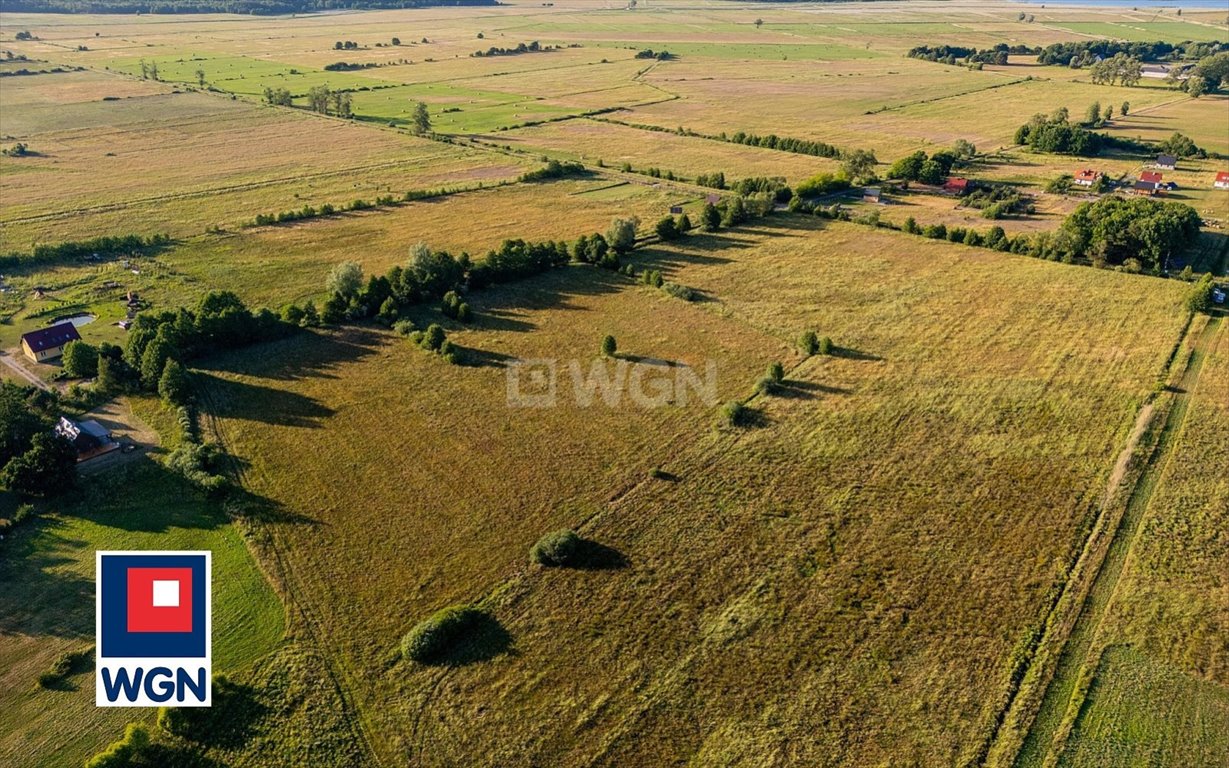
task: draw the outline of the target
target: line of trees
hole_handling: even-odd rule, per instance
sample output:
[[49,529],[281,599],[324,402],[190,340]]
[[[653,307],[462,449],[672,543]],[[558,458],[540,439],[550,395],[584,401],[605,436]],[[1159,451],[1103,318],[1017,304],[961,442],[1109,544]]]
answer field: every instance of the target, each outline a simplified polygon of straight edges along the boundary
[[556,49],[556,46],[543,46],[536,40],[529,43],[520,43],[514,47],[508,48],[492,46],[485,50],[474,51],[470,57],[488,57],[511,56],[530,53],[551,51]]
[[306,95],[308,109],[322,114],[333,115],[344,118],[353,117],[351,93],[344,91],[332,91],[326,84],[310,87]]
[[[1079,206],[1056,232],[1020,233],[1013,238],[997,225],[983,231],[962,227],[949,227],[943,224],[919,225],[911,216],[899,228],[874,216],[856,222],[878,227],[896,229],[924,237],[1068,263],[1086,263],[1099,267],[1117,267],[1127,272],[1163,274],[1171,260],[1191,247],[1199,237],[1200,219],[1196,211],[1183,203],[1146,198],[1109,196]],[[850,212],[837,206],[814,208],[815,215],[849,221],[854,220]]]
[[171,244],[171,238],[163,233],[145,237],[137,235],[105,236],[82,241],[70,241],[52,245],[48,244],[36,245],[30,253],[13,252],[0,257],[0,268],[9,269],[37,266],[48,266],[74,260],[87,259],[100,259],[147,255]]
[[322,70],[329,71],[353,71],[379,67],[381,64],[374,62],[366,62],[364,63],[340,61],[324,65]]
[[1174,61],[1195,59],[1211,55],[1224,48],[1225,44],[1217,41],[1209,42],[1199,42],[1187,41],[1175,44],[1161,41],[1151,42],[1132,42],[1117,40],[1095,40],[1056,43],[1045,47],[1038,55],[1039,64],[1079,67],[1090,66],[1101,60],[1105,60],[1120,54],[1144,61]]
[[527,183],[573,177],[583,176],[589,173],[582,163],[570,161],[562,161],[551,159],[541,168],[526,172],[518,178],[518,182]]
[[1023,44],[1011,45],[1000,43],[991,48],[979,50],[973,47],[950,45],[922,45],[914,47],[907,52],[907,57],[954,65],[958,63],[970,64],[974,63],[1007,65],[1009,55],[1036,55],[1042,51],[1040,47],[1034,48]]

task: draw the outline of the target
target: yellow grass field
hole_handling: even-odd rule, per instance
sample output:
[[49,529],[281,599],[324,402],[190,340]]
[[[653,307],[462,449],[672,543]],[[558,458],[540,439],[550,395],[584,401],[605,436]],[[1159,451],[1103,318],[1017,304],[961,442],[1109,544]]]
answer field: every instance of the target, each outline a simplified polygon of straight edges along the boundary
[[831,159],[786,153],[754,147],[703,140],[591,120],[571,120],[491,135],[491,141],[530,151],[540,150],[563,157],[575,158],[592,165],[602,162],[615,168],[627,162],[638,171],[658,166],[663,172],[668,170],[687,178],[717,171],[723,171],[730,181],[751,176],[781,176],[793,184],[821,172],[831,173],[839,170],[839,163]]
[[[1045,589],[1062,571],[1109,464],[1181,325],[1174,285],[835,225],[736,232],[645,253],[646,262],[709,297],[696,306],[586,271],[472,297],[483,322],[452,337],[487,360],[550,357],[590,361],[602,333],[614,333],[627,353],[686,363],[716,359],[725,393],[744,391],[765,359],[785,359],[795,395],[756,400],[767,425],[739,435],[711,432],[711,412],[672,408],[658,414],[564,404],[529,416],[506,406],[501,364],[451,370],[396,339],[365,333],[291,342],[275,354],[240,355],[208,375],[223,433],[255,492],[318,523],[274,527],[302,587],[337,643],[382,752],[440,765],[479,754],[478,765],[514,760],[632,764],[657,756],[765,754],[806,762],[826,754],[857,765],[921,754],[928,760],[956,760],[983,736],[1002,690],[1010,648],[1037,618]],[[511,637],[516,652],[452,671],[403,667],[377,674],[413,618],[451,602],[485,599]],[[621,552],[631,563],[626,570],[553,575],[525,569],[525,551],[541,532],[569,524]],[[847,353],[799,362],[786,348],[808,326],[830,333]],[[389,422],[411,425],[383,442],[380,466],[361,463],[373,432]],[[599,443],[577,443],[571,424],[583,421]],[[770,742],[759,741],[765,704],[772,709]],[[678,477],[677,483],[646,479],[654,465]],[[840,656],[854,662],[833,670],[823,660]],[[844,706],[870,685],[876,696]],[[687,723],[708,722],[706,741]],[[1074,317],[1089,333],[1066,332]]]

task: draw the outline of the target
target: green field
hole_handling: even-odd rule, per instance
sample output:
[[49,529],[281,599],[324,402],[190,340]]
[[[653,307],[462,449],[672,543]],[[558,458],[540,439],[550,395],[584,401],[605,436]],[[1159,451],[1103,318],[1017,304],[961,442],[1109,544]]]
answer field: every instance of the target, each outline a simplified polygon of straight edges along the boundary
[[1145,657],[1127,647],[1115,646],[1106,652],[1073,737],[1074,743],[1059,764],[1063,766],[1104,766],[1192,765],[1215,766],[1229,764],[1229,694],[1224,685],[1197,679]]
[[6,541],[0,576],[6,587],[0,600],[5,640],[0,645],[0,664],[6,696],[0,728],[16,737],[0,741],[0,760],[8,764],[57,766],[77,763],[114,739],[125,722],[140,717],[141,712],[95,708],[91,666],[73,675],[64,690],[40,690],[35,681],[59,653],[92,647],[94,619],[93,579],[95,550],[179,549],[212,550],[214,575],[213,654],[215,672],[231,674],[245,670],[277,647],[285,629],[283,609],[240,534],[217,504],[199,498],[182,482],[150,460],[144,460],[116,475],[88,480],[81,496]]

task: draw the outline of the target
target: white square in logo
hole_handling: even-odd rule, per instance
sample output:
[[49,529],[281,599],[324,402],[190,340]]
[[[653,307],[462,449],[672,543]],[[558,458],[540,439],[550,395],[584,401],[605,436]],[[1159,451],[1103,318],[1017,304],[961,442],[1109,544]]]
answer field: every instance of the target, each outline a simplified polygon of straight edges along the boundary
[[152,603],[153,607],[178,607],[180,602],[179,593],[180,582],[176,580],[154,580],[152,583]]

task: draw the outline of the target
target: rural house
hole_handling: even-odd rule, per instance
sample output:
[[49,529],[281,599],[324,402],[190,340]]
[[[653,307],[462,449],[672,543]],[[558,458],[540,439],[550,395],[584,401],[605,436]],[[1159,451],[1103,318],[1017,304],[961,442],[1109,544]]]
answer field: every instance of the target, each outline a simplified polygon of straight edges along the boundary
[[1213,187],[1219,189],[1229,189],[1229,172],[1218,172],[1213,183]]
[[1163,174],[1153,171],[1145,171],[1140,174],[1139,180],[1146,182],[1160,184],[1163,178]]
[[24,334],[21,338],[21,344],[24,354],[31,360],[37,362],[44,362],[61,356],[65,345],[71,341],[77,341],[81,338],[74,324],[70,322],[63,322],[58,324]]
[[1148,181],[1141,178],[1133,184],[1132,193],[1140,195],[1154,196],[1162,192],[1161,183],[1156,181]]
[[1102,174],[1098,171],[1091,169],[1082,169],[1074,176],[1073,184],[1086,187],[1091,187],[1096,184]]
[[1176,170],[1177,159],[1175,156],[1166,154],[1161,154],[1156,157],[1155,166],[1158,168],[1168,170]]
[[863,191],[863,201],[871,203],[882,203],[881,189],[878,187],[866,187]]

